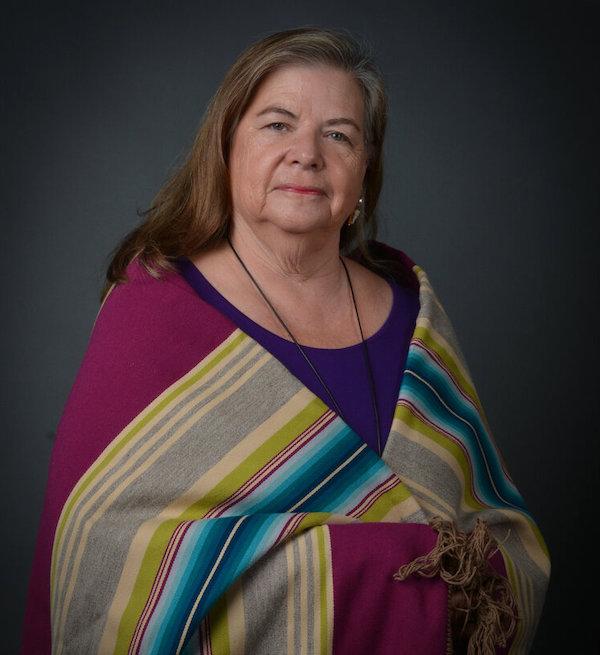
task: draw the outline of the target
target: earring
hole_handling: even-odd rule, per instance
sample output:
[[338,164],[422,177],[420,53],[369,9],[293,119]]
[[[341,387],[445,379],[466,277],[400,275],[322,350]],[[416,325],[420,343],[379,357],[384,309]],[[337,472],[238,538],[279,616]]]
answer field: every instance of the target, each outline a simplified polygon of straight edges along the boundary
[[358,205],[352,216],[348,221],[347,223],[348,225],[352,225],[357,219],[361,213],[362,209],[363,209],[364,201],[363,197],[361,197],[358,202]]

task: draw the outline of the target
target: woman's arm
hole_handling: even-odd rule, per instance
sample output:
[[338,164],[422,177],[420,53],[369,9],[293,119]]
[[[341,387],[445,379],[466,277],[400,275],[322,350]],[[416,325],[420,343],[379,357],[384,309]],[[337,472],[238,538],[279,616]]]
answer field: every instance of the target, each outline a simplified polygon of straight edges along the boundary
[[[507,631],[516,613],[516,628],[512,633],[511,653],[527,653],[531,647],[543,605],[550,572],[549,553],[540,531],[509,474],[504,460],[494,438],[452,325],[422,268],[415,265],[414,270],[419,280],[421,308],[409,353],[393,428],[396,432],[393,448],[389,449],[388,460],[430,518],[441,521],[435,528],[441,533],[435,550],[411,571],[415,574],[443,573],[462,595],[466,603],[473,606],[468,617],[473,623],[472,644],[480,644],[484,634],[490,635],[489,616],[495,617],[495,632],[502,620]],[[448,571],[462,569],[466,561],[479,583],[453,576]],[[494,557],[481,556],[483,528],[493,539],[488,552],[498,549]],[[456,631],[462,612],[456,596],[451,596],[451,615]],[[509,612],[507,605],[513,606],[516,612]]]
[[209,329],[217,335],[231,328],[216,315],[214,324],[206,325],[198,319],[201,314],[206,322],[206,313],[198,312],[198,299],[178,275],[166,272],[162,281],[151,279],[135,262],[128,267],[128,281],[112,289],[97,315],[83,359],[59,421],[49,466],[44,505],[39,525],[22,632],[21,653],[28,655],[46,655],[51,652],[50,604],[50,577],[52,548],[56,528],[65,502],[80,478],[121,430],[166,388],[185,373],[205,355],[206,342],[197,338],[198,334]]

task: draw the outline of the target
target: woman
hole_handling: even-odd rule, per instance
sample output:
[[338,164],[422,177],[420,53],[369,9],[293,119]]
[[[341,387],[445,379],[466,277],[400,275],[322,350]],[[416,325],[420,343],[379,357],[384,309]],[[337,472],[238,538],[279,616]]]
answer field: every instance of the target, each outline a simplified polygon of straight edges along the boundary
[[533,639],[551,567],[544,541],[505,469],[449,321],[423,271],[404,253],[376,240],[375,210],[381,185],[386,99],[382,78],[367,52],[346,33],[304,27],[274,34],[249,47],[233,65],[211,103],[187,161],[160,192],[141,225],[128,236],[114,254],[89,346],[62,416],[53,452],[24,629],[23,653],[87,653],[368,653],[527,652]]

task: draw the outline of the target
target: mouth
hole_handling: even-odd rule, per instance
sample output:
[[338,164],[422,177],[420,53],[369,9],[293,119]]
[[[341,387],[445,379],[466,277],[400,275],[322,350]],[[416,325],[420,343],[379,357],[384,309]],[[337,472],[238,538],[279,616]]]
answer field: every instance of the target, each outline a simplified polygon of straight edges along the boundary
[[325,195],[323,189],[316,187],[309,187],[294,185],[282,185],[276,188],[279,190],[286,191],[300,194],[318,196]]

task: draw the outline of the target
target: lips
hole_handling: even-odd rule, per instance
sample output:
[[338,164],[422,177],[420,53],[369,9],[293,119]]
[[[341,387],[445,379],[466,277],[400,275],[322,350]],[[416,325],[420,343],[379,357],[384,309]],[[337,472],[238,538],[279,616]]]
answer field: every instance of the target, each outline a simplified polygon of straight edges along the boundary
[[286,184],[276,187],[280,190],[293,192],[310,195],[324,195],[323,189],[316,187],[307,186],[291,185]]

